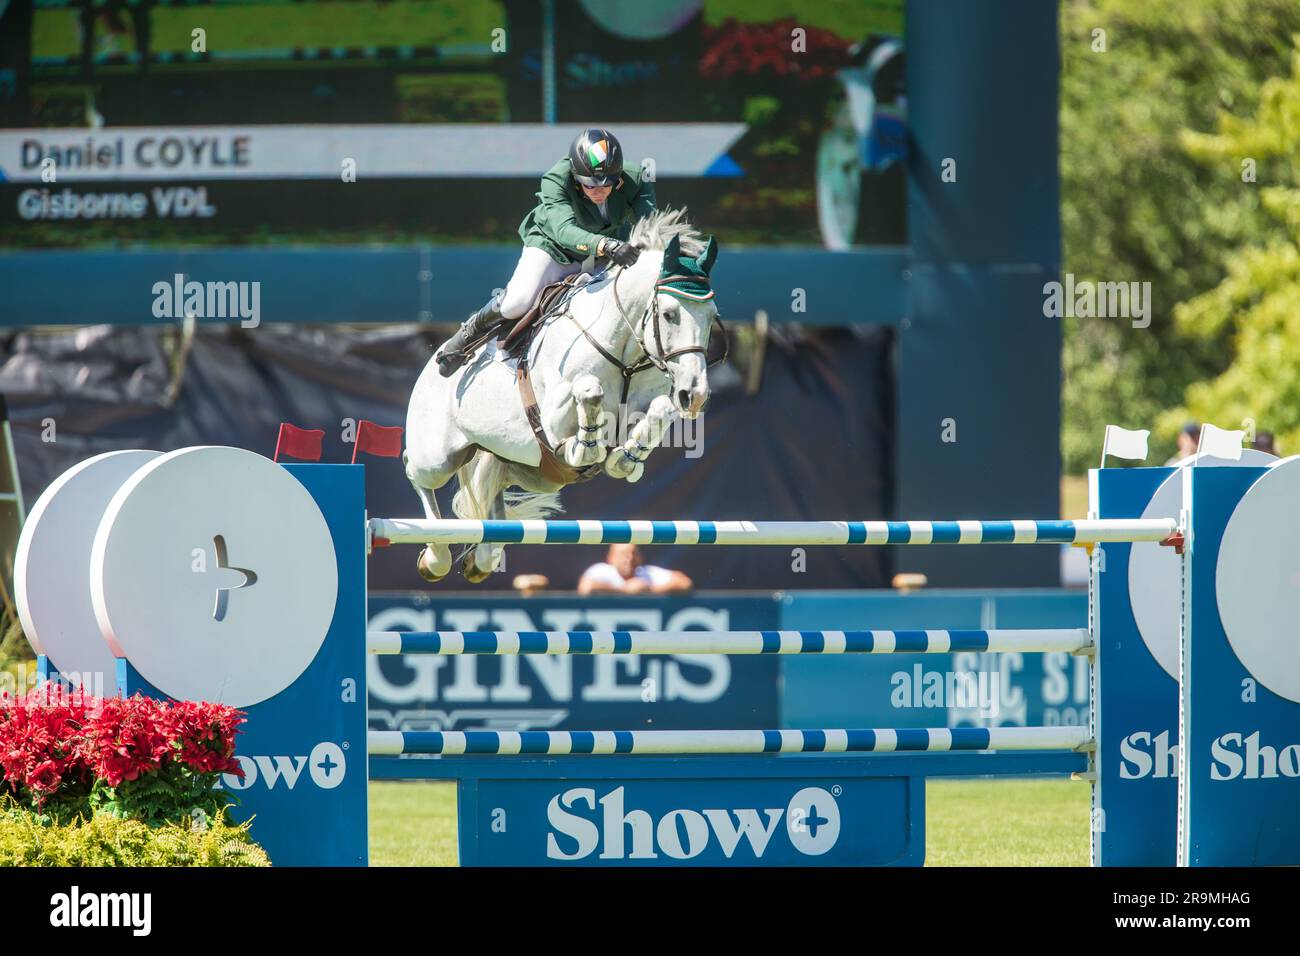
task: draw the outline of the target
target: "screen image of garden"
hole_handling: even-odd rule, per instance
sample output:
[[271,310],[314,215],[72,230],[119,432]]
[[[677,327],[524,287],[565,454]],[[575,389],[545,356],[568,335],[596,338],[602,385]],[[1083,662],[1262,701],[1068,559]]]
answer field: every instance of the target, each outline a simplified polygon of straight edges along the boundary
[[[122,244],[203,244],[424,242],[458,244],[512,242],[541,176],[580,127],[602,123],[623,139],[630,164],[675,156],[657,176],[660,205],[685,206],[723,242],[810,244],[831,247],[905,243],[904,180],[903,0],[842,0],[803,11],[788,3],[732,0],[677,0],[636,9],[599,0],[556,4],[553,23],[533,0],[254,3],[182,5],[36,1],[29,14],[30,28],[7,40],[6,57],[18,62],[16,94],[0,106],[0,246],[92,248]],[[161,169],[160,155],[176,160],[166,177],[150,179],[149,157]],[[348,180],[341,167],[368,148],[381,162],[359,160]],[[152,133],[152,144],[115,137],[128,128]],[[87,168],[101,151],[114,159],[88,179]],[[56,182],[39,180],[40,162],[58,167]]]

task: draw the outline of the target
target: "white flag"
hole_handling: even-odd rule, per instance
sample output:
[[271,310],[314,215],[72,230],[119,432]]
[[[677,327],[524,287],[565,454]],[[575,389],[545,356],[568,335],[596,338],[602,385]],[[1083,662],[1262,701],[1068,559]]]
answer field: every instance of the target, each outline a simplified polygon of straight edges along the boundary
[[1202,427],[1198,452],[1203,455],[1222,459],[1241,460],[1245,432],[1241,430],[1230,431],[1221,429],[1211,424],[1206,423]]
[[1148,440],[1150,433],[1148,429],[1130,430],[1114,425],[1106,425],[1101,464],[1104,468],[1106,455],[1125,459],[1141,461],[1148,457]]

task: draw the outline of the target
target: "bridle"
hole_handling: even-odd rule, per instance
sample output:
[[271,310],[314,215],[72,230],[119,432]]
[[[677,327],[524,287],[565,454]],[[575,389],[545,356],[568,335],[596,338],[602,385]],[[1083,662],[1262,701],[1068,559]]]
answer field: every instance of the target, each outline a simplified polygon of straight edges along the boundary
[[661,276],[657,281],[649,304],[638,324],[643,327],[648,326],[653,330],[656,352],[651,352],[646,343],[646,338],[633,324],[618,294],[618,282],[624,270],[620,266],[613,279],[612,294],[621,320],[628,328],[641,354],[637,360],[630,364],[625,363],[602,345],[591,334],[573,315],[571,309],[565,312],[587,340],[597,351],[620,371],[623,379],[619,406],[626,405],[633,376],[654,367],[670,378],[669,362],[684,355],[698,353],[706,356],[706,368],[711,368],[725,360],[729,350],[726,329],[716,310],[710,321],[710,336],[715,323],[722,338],[723,354],[711,362],[707,361],[707,345],[686,346],[665,352],[662,331],[662,314],[658,305],[659,290],[672,282],[688,280],[697,285],[709,285],[708,277],[679,275]]
[[[626,408],[633,376],[654,367],[671,379],[668,363],[683,355],[699,353],[706,356],[706,369],[726,360],[729,345],[725,327],[715,309],[709,328],[710,337],[715,322],[723,339],[723,354],[712,362],[707,362],[707,346],[699,345],[664,351],[661,315],[658,305],[659,290],[668,283],[687,280],[697,285],[709,286],[708,277],[675,275],[661,277],[657,282],[649,304],[639,324],[653,328],[656,350],[653,354],[646,344],[646,337],[633,324],[618,295],[617,286],[623,270],[620,266],[613,279],[613,296],[621,320],[627,327],[641,355],[629,365],[602,345],[574,316],[568,298],[558,306],[575,325],[593,348],[619,370],[623,379],[619,408]],[[524,343],[516,368],[516,381],[525,415],[540,450],[539,471],[544,478],[561,485],[593,478],[600,470],[600,462],[578,470],[560,459],[550,444],[542,424],[540,406],[530,380],[528,356],[531,343],[535,343],[549,325],[541,321],[530,328],[529,340]],[[585,437],[581,432],[597,432],[600,426],[580,426],[579,443],[594,448],[598,440],[596,436]],[[642,461],[625,448],[623,454],[632,461]],[[638,443],[637,448],[645,453],[650,450]]]

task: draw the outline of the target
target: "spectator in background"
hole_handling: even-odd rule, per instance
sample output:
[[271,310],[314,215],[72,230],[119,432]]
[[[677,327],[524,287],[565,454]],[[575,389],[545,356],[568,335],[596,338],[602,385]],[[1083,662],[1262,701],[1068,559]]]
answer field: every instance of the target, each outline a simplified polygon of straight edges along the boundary
[[1253,445],[1255,449],[1274,455],[1278,454],[1275,447],[1275,441],[1273,433],[1268,431],[1257,431]]
[[682,572],[643,563],[637,544],[610,544],[605,562],[594,564],[583,573],[578,584],[578,594],[585,595],[599,593],[637,593],[660,594],[687,591],[694,587],[691,579]]
[[1199,445],[1201,426],[1194,422],[1189,422],[1183,427],[1177,438],[1177,454],[1166,462],[1166,466],[1176,465],[1180,461],[1195,454]]

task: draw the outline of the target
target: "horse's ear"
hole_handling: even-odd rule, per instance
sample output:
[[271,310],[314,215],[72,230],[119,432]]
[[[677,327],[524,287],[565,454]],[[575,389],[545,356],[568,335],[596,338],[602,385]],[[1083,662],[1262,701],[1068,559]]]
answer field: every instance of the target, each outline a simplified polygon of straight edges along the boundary
[[666,268],[668,263],[677,263],[680,258],[680,241],[678,235],[674,235],[664,248],[663,260]]
[[700,267],[705,274],[709,274],[716,259],[718,247],[714,236],[709,235],[704,253],[697,260]]

